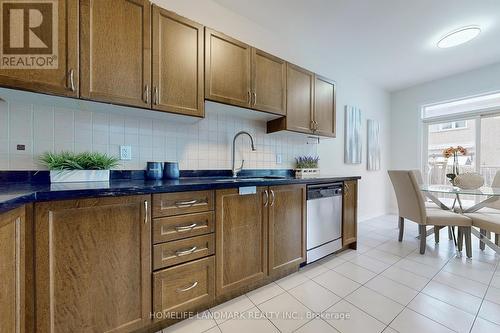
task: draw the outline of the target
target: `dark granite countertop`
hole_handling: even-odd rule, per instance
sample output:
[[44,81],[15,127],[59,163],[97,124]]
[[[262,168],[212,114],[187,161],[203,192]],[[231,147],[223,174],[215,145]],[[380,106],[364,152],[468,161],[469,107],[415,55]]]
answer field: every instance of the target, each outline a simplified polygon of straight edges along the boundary
[[[349,180],[360,179],[360,176],[338,176],[322,175],[318,178],[306,179],[297,179],[287,176],[280,178],[268,178],[260,180],[240,178],[236,181],[229,177],[225,176],[197,177],[182,177],[177,180],[155,180],[133,179],[113,179],[109,182],[63,183],[42,183],[30,181],[0,182],[0,212],[4,212],[24,204],[42,201],[73,199],[91,197],[99,197],[144,194],[201,190],[232,188],[247,186],[262,186],[296,184],[316,184]],[[250,176],[248,174],[244,177],[261,177],[262,175]]]

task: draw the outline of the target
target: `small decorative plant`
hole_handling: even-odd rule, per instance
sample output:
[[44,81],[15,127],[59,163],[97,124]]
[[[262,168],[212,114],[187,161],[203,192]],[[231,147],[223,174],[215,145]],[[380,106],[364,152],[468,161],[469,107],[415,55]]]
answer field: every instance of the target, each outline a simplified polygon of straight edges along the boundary
[[41,163],[47,166],[51,170],[108,170],[119,165],[118,158],[106,155],[107,154],[96,152],[85,152],[77,154],[72,152],[62,152],[58,153],[46,152],[40,156]]
[[459,169],[458,156],[461,155],[467,155],[467,151],[464,147],[460,146],[456,146],[458,147],[450,147],[443,150],[443,155],[446,159],[447,158],[453,157],[453,161],[452,172],[445,175],[448,179],[449,178],[451,183],[454,184],[455,177],[456,178],[459,174]]
[[40,156],[40,162],[45,165],[50,169],[50,176],[51,182],[55,183],[66,182],[109,181],[111,168],[118,166],[118,158],[101,153],[95,152],[85,152],[81,153],[65,152],[54,153],[50,152],[46,152]]
[[319,157],[305,156],[300,156],[296,158],[296,168],[299,169],[314,169],[318,168]]

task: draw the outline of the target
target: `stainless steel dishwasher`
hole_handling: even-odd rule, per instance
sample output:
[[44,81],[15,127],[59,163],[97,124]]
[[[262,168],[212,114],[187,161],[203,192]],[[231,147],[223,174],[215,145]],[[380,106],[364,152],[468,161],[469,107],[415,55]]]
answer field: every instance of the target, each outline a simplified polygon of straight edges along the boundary
[[342,245],[342,203],[343,183],[327,183],[329,184],[308,185],[307,191],[307,263],[310,263],[341,249]]

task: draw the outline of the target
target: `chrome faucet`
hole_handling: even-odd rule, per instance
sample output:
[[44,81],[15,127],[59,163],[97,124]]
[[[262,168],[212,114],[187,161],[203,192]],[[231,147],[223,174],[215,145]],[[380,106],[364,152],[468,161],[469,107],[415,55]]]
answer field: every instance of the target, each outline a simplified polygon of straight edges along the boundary
[[244,131],[240,131],[234,136],[232,146],[232,170],[233,178],[237,178],[237,174],[243,169],[244,162],[243,158],[241,164],[240,168],[236,169],[235,166],[235,145],[237,137],[241,135],[248,135],[251,141],[251,145],[252,151],[256,151],[253,138],[248,132]]

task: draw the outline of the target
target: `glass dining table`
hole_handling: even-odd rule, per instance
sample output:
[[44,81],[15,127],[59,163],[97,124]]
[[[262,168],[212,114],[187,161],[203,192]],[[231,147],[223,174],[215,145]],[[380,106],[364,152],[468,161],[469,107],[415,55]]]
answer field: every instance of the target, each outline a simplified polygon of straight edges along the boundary
[[[467,213],[473,213],[496,201],[500,200],[500,187],[483,187],[476,189],[463,189],[449,185],[422,185],[420,188],[426,198],[427,198],[433,202],[442,209],[462,214]],[[498,252],[498,247],[482,234],[473,227],[471,233],[478,238],[487,246]],[[453,202],[451,206],[447,205],[436,196],[440,194],[453,198]],[[463,196],[471,197],[475,199],[473,204],[467,207],[463,206]],[[450,228],[451,235],[457,248],[457,243],[454,228]],[[432,229],[428,231],[428,235],[432,233]],[[457,249],[457,254],[459,254]]]

